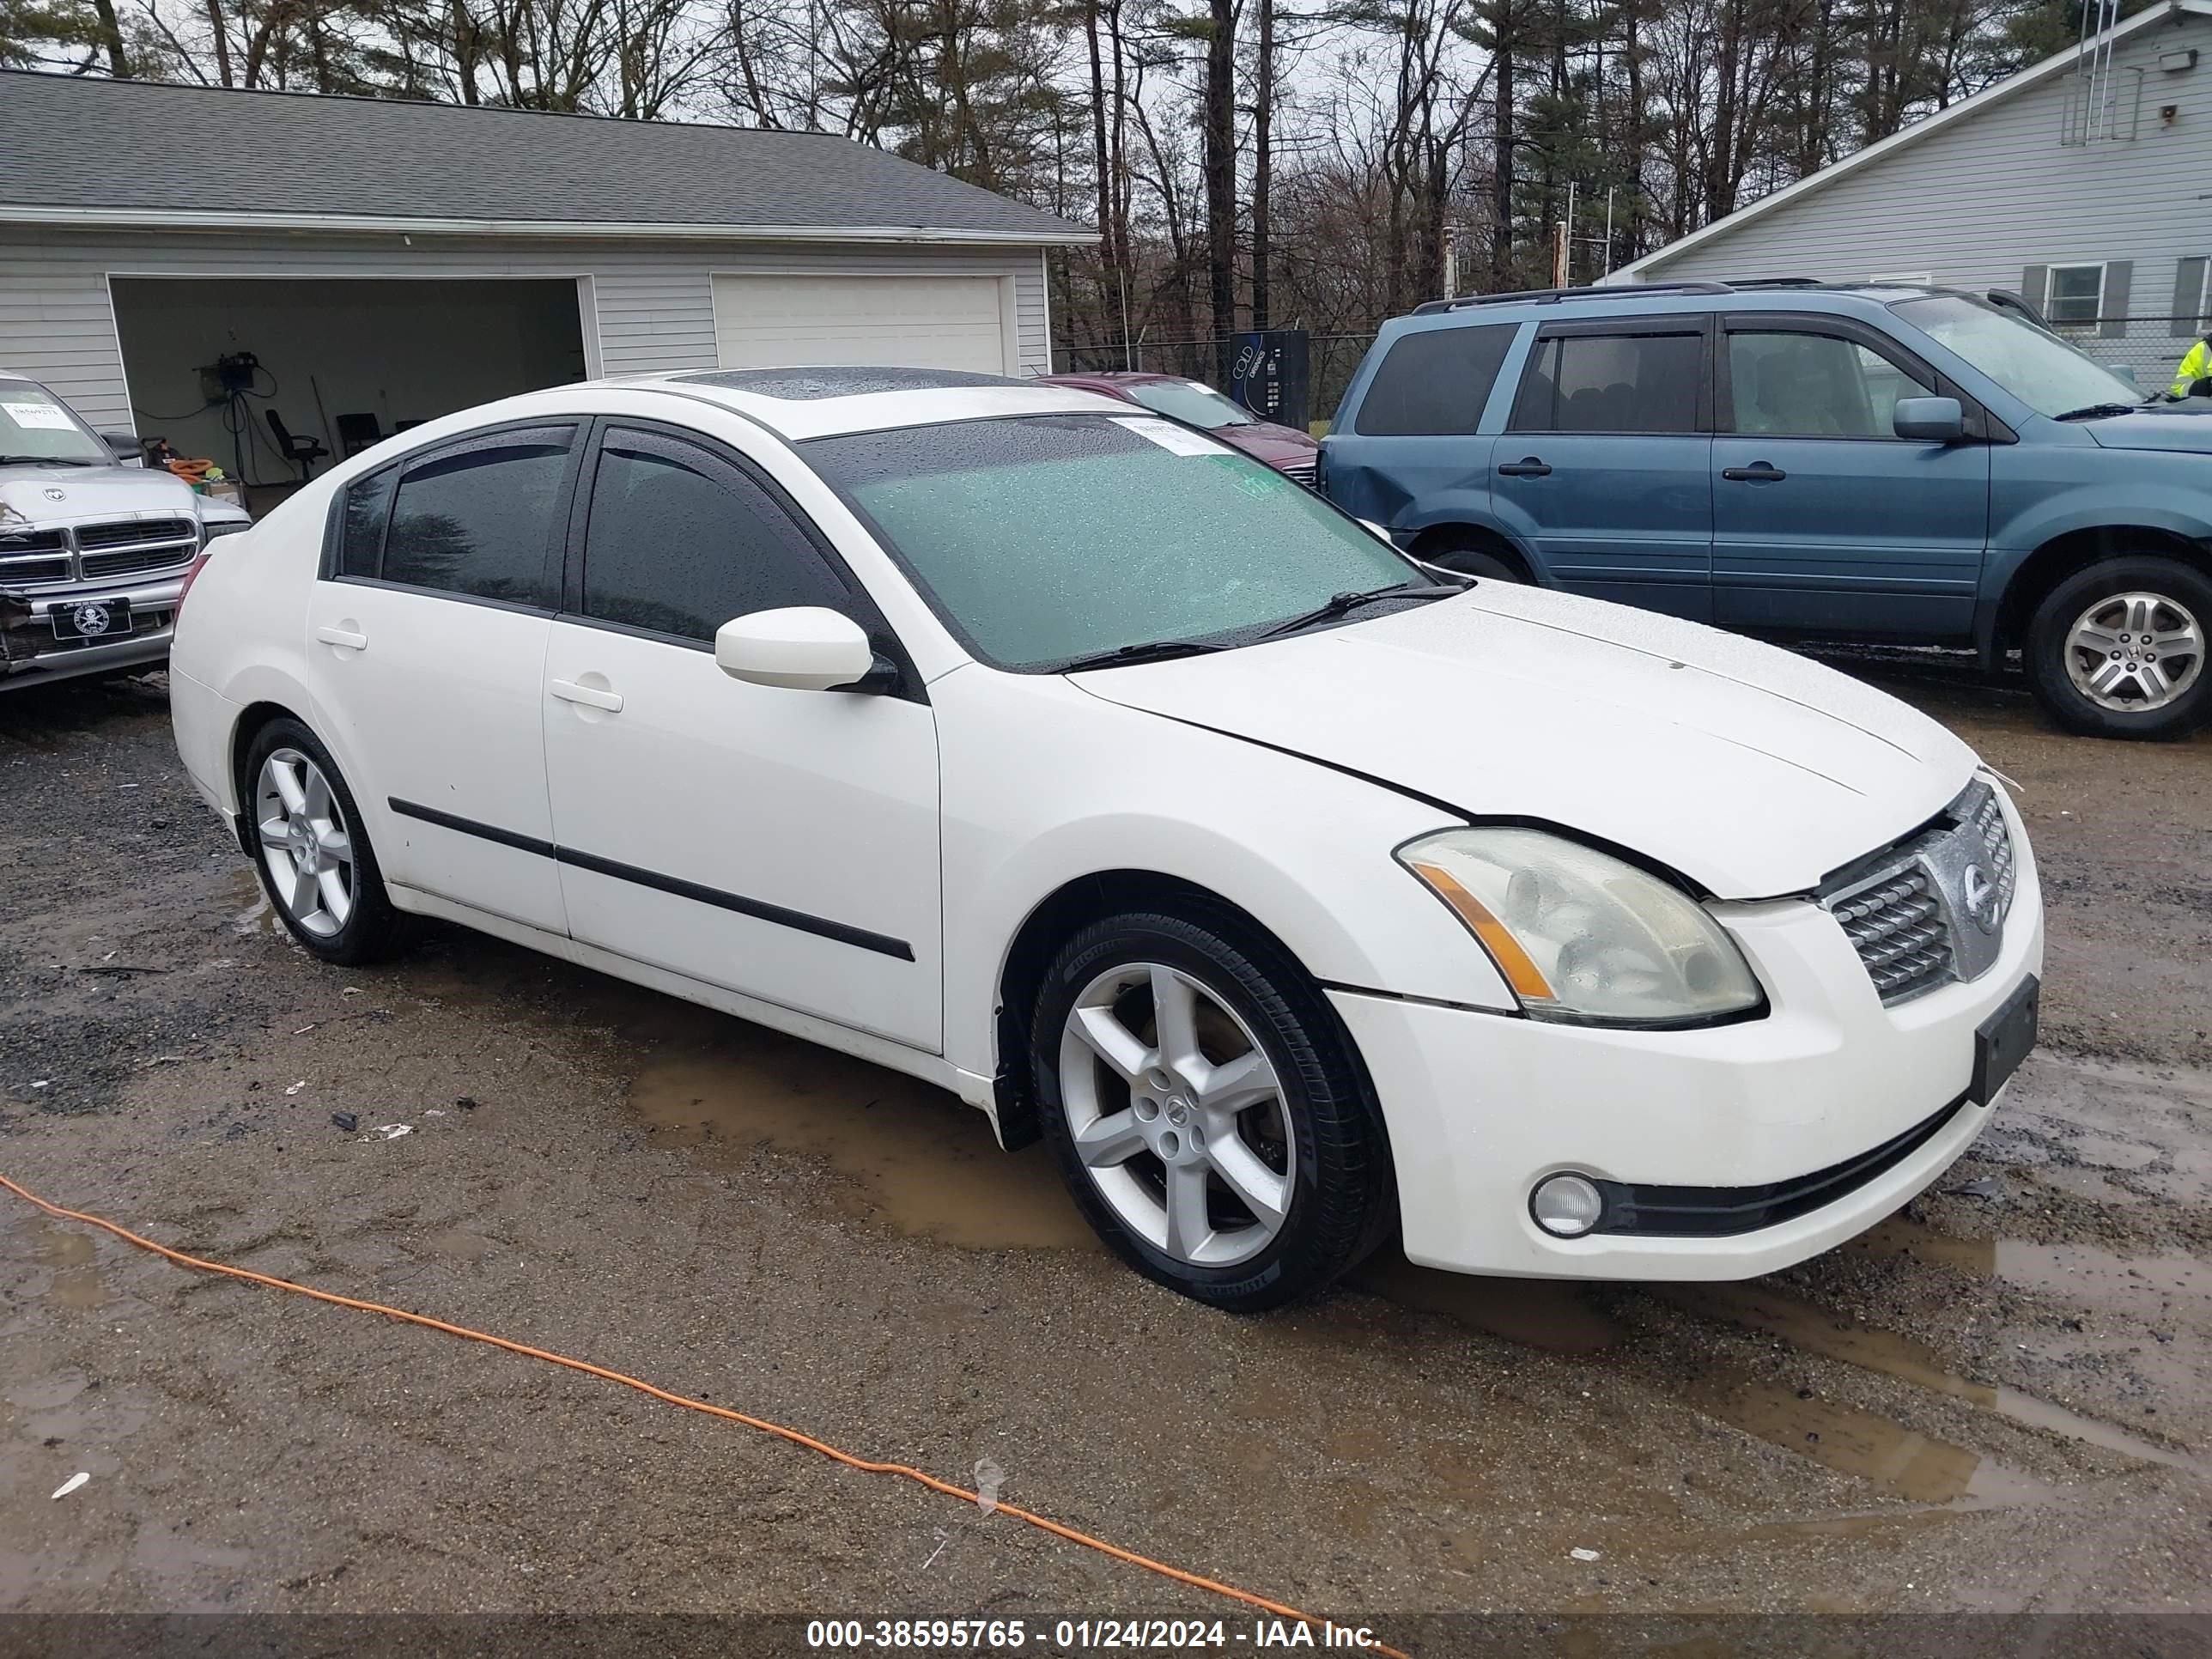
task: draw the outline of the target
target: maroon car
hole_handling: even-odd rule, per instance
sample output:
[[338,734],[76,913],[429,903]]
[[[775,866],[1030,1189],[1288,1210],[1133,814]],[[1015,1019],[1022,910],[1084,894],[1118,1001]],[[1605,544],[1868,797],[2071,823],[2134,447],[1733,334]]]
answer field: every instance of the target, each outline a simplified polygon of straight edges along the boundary
[[1314,484],[1319,446],[1309,434],[1296,428],[1264,421],[1224,394],[1200,382],[1166,374],[1148,372],[1103,371],[1046,376],[1042,382],[1097,392],[1140,405],[1147,410],[1204,429],[1219,440],[1310,487]]

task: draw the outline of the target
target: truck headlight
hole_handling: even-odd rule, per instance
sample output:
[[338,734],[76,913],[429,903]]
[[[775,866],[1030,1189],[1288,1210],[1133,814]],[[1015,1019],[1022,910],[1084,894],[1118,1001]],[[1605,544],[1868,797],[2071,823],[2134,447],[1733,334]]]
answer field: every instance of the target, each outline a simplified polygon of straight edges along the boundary
[[1500,827],[1448,830],[1407,843],[1396,851],[1397,859],[1447,905],[1484,946],[1529,1017],[1567,1023],[1634,1026],[1701,1024],[1750,1012],[1764,1002],[1760,986],[1732,939],[1700,906],[1673,886],[1622,860],[1540,830]]

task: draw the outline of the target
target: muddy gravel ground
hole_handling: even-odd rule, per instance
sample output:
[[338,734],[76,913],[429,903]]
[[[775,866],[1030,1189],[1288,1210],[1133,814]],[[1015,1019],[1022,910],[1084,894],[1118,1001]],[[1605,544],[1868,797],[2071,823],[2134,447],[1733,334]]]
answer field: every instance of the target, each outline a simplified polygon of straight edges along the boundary
[[[1042,1150],[999,1154],[981,1116],[897,1076],[453,928],[427,926],[395,965],[339,972],[295,948],[174,761],[159,678],[9,696],[0,721],[0,1176],[188,1251],[556,1349],[969,1485],[983,1458],[1005,1470],[1004,1498],[1176,1565],[1442,1651],[1473,1650],[1474,1626],[1425,1625],[1413,1615],[1510,1612],[1570,1632],[1576,1614],[2212,1613],[2212,732],[2177,745],[2102,744],[2056,735],[2019,695],[1902,658],[1851,663],[1946,720],[2019,783],[2051,907],[2044,1037],[1985,1137],[1933,1192],[1854,1245],[1753,1284],[1671,1290],[1477,1281],[1380,1264],[1319,1306],[1254,1320],[1220,1316],[1147,1285],[1093,1247]],[[1225,1614],[1237,1647],[1247,1611],[1010,1520],[580,1374],[364,1314],[186,1271],[0,1192],[0,1611],[1066,1615]],[[720,1651],[763,1651],[798,1636],[729,1625]],[[1633,1620],[1575,1650],[1629,1645]],[[2154,1626],[2203,1641],[2202,1617]],[[1726,1636],[1667,1651],[1738,1651]]]

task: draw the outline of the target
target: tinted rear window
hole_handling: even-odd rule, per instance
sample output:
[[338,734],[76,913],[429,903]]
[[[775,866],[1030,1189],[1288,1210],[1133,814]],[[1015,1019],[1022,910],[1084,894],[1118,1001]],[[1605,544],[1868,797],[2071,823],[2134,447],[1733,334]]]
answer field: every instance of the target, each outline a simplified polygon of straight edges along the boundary
[[388,581],[549,609],[558,603],[550,557],[556,509],[563,494],[573,428],[516,430],[420,462],[408,470],[398,485],[386,544],[382,575]]
[[1362,435],[1460,435],[1474,434],[1518,325],[1508,324],[1428,330],[1408,334],[1394,343],[1376,374],[1355,416],[1354,429]]
[[1701,333],[1575,335],[1543,341],[1532,355],[1516,397],[1511,423],[1512,430],[1632,434],[1686,434],[1698,431],[1698,402],[1705,352]]
[[387,469],[359,480],[347,488],[340,525],[338,574],[371,578],[377,577],[393,487],[398,475],[397,469]]

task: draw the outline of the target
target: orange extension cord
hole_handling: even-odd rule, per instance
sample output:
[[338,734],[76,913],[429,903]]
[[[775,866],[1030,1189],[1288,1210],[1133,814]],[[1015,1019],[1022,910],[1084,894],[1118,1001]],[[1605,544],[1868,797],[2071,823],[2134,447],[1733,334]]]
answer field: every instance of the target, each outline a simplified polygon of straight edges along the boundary
[[[638,1378],[578,1359],[387,1305],[312,1288],[276,1277],[191,1255],[158,1243],[104,1218],[58,1206],[0,1175],[0,1186],[52,1216],[93,1226],[182,1267],[301,1295],[333,1305],[378,1315],[495,1347],[629,1388],[673,1406],[732,1421],[812,1450],[850,1468],[870,1474],[902,1476],[939,1493],[981,1506],[980,1495],[907,1465],[865,1460],[786,1425],[663,1389]],[[1121,1548],[1018,1506],[1000,1502],[996,1510],[1045,1532],[1180,1583],[1218,1595],[1284,1619],[1317,1627],[1325,1620],[1252,1593]],[[1390,1659],[1407,1659],[1400,1650],[1376,1643],[1364,1650]]]

